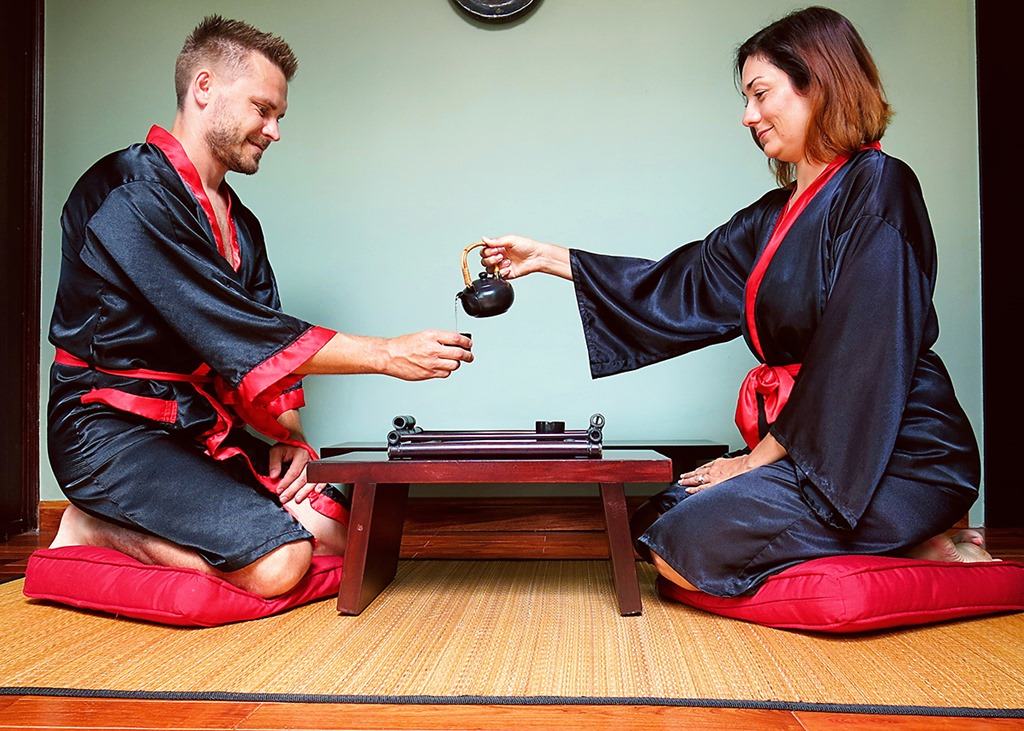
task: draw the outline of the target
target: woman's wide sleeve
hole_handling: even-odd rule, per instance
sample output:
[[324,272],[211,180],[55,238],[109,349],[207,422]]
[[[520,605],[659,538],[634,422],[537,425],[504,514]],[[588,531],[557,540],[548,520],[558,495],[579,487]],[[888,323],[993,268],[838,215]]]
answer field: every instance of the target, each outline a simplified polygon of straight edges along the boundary
[[925,335],[936,326],[931,304],[934,258],[925,251],[916,251],[911,242],[932,239],[908,235],[877,215],[863,215],[837,238],[835,249],[840,258],[831,292],[789,399],[771,431],[801,471],[839,516],[838,526],[853,528],[867,508],[893,451],[920,352],[929,345]]
[[570,250],[570,264],[593,377],[601,377],[632,370],[710,345],[735,338],[740,333],[744,285],[753,263],[757,242],[756,230],[767,214],[764,200],[739,213],[704,239],[678,248],[659,261],[594,254],[578,250]]

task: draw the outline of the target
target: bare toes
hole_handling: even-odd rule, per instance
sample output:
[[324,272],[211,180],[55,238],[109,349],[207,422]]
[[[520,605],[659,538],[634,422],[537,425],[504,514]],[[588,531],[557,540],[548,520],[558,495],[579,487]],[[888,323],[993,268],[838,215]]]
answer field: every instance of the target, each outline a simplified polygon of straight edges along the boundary
[[992,556],[983,548],[976,544],[971,542],[961,542],[955,544],[956,550],[960,557],[960,560],[966,562],[988,562],[993,560]]
[[952,541],[956,544],[972,544],[984,548],[985,544],[984,537],[979,531],[971,529],[964,529],[952,535]]

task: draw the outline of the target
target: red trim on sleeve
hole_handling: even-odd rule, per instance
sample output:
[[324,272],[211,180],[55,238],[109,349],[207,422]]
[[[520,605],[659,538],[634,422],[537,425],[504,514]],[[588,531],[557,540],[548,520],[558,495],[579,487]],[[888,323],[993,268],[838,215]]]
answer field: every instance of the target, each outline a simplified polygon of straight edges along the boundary
[[267,408],[270,413],[276,417],[287,411],[299,409],[305,406],[304,392],[302,388],[299,388],[287,391],[268,403]]
[[[337,334],[335,330],[313,325],[288,346],[255,367],[243,378],[237,390],[242,400],[256,402],[266,390],[282,381],[285,377],[293,374],[295,370],[307,361]],[[277,397],[278,393],[294,383],[294,379],[286,385],[281,386],[273,398]]]
[[240,266],[240,249],[237,239],[237,233],[231,211],[232,197],[225,181],[221,183],[227,193],[227,215],[230,240],[226,245],[223,241],[221,233],[212,204],[207,195],[198,172],[179,141],[172,135],[158,125],[152,125],[145,142],[155,145],[163,152],[200,204],[206,214],[213,232],[218,252],[224,257],[236,272]]

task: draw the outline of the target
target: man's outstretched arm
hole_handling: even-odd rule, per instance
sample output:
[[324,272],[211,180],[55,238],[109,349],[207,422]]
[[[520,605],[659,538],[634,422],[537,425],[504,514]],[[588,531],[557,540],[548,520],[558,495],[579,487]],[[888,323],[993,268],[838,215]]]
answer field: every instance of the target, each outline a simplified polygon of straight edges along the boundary
[[472,362],[471,340],[459,333],[429,330],[391,338],[369,337],[337,333],[315,354],[294,371],[299,374],[383,374],[410,381],[447,377],[464,362]]

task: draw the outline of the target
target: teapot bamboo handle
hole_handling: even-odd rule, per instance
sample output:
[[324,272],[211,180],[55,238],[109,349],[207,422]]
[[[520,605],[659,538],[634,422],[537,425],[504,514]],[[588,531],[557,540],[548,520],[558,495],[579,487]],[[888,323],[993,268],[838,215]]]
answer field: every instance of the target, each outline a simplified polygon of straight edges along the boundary
[[[467,258],[470,251],[476,248],[484,247],[487,245],[483,242],[476,242],[464,248],[462,255],[462,268],[465,284],[468,288],[473,284],[469,270]],[[495,275],[500,278],[500,274],[495,270]]]

